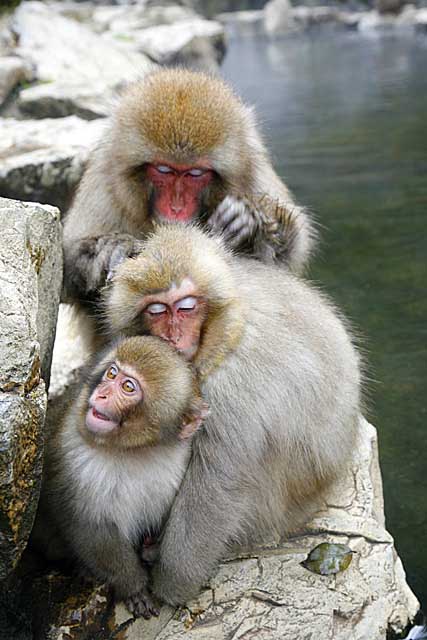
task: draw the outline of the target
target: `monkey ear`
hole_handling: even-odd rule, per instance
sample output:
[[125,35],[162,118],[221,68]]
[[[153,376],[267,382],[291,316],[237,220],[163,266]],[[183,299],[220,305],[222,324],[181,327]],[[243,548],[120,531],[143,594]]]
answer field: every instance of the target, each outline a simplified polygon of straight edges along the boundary
[[185,440],[191,437],[199,428],[209,414],[209,405],[200,398],[192,403],[193,404],[190,410],[186,414],[184,418],[180,429],[179,436],[179,440]]

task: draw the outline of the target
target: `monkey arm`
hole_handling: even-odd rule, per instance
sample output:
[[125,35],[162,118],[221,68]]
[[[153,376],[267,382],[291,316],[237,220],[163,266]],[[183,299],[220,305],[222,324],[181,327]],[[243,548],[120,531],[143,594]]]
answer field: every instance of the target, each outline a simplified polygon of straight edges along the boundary
[[147,589],[148,575],[141,563],[136,550],[130,542],[120,534],[115,525],[90,525],[84,524],[73,536],[72,544],[78,556],[96,577],[106,581],[113,586],[116,596],[124,601],[128,609],[133,615],[148,618],[152,615],[158,615],[158,611],[151,599]]
[[97,301],[99,297],[99,292],[114,272],[115,268],[126,258],[135,255],[138,251],[140,244],[132,235],[123,233],[109,233],[104,235],[82,238],[78,240],[70,240],[65,237],[64,242],[64,301],[71,302],[75,301],[92,303]]
[[192,459],[166,524],[160,546],[160,559],[153,571],[153,593],[162,600],[173,605],[182,604],[197,593],[213,574],[220,560],[226,553],[228,544],[239,535],[245,515],[248,511],[246,496],[242,487],[239,483],[239,465],[228,456],[225,445],[217,441],[213,442],[206,433],[202,433],[202,442],[194,442]]

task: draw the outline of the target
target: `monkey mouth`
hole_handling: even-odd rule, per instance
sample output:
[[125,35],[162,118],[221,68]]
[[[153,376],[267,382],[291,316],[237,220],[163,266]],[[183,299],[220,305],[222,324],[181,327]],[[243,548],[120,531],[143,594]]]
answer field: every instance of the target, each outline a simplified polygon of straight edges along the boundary
[[95,407],[90,407],[86,415],[86,425],[87,429],[93,433],[99,434],[102,433],[107,433],[113,430],[118,427],[120,423],[118,421],[111,417],[98,411]]

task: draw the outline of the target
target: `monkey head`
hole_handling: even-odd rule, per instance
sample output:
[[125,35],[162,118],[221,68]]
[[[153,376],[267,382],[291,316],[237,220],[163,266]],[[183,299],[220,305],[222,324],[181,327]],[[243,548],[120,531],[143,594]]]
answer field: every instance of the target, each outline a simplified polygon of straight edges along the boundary
[[264,153],[257,136],[253,134],[255,125],[252,113],[223,81],[198,72],[179,69],[153,71],[143,80],[127,88],[113,117],[111,135],[104,142],[111,147],[105,155],[105,170],[110,177],[110,190],[127,218],[137,216],[140,221],[188,221],[208,216],[232,188],[241,193],[250,193],[257,155]]
[[210,235],[191,225],[166,224],[158,226],[143,244],[141,251],[135,258],[128,259],[120,265],[111,284],[104,290],[104,309],[105,321],[109,332],[112,336],[122,333],[129,335],[151,334],[159,337],[170,344],[188,360],[192,360],[201,376],[205,375],[219,364],[228,352],[234,349],[240,340],[244,327],[244,306],[236,290],[229,263],[230,254],[219,238]]
[[120,339],[117,345],[107,350],[93,369],[81,393],[78,404],[80,432],[86,440],[95,445],[127,449],[171,442],[188,437],[201,423],[204,409],[191,368],[164,341],[149,337]]

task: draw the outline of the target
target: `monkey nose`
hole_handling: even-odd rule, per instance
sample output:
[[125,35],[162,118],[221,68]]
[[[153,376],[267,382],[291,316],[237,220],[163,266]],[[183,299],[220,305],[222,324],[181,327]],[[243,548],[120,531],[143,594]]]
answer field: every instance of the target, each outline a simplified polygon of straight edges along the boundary
[[171,206],[171,208],[173,212],[178,214],[179,213],[183,210],[183,205],[180,203],[172,203]]

